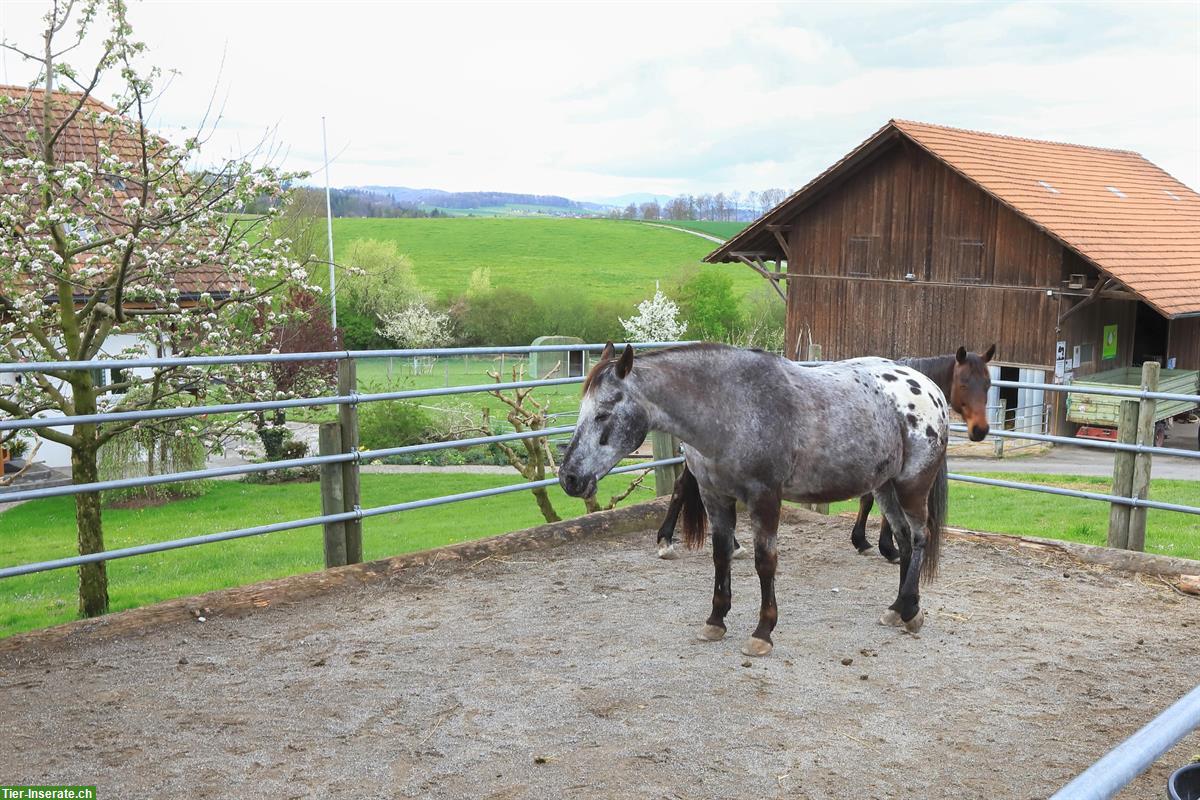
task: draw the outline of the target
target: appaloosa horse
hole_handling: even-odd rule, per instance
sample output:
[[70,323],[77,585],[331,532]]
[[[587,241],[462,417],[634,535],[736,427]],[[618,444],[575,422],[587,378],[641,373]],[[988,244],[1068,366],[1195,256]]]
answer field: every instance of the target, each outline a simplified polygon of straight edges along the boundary
[[741,651],[754,657],[770,653],[777,614],[774,584],[777,561],[776,538],[782,499],[815,504],[873,493],[896,532],[901,550],[899,593],[879,622],[917,632],[923,623],[917,583],[935,575],[946,504],[945,448],[948,436],[948,406],[938,386],[919,373],[883,359],[859,359],[806,368],[769,353],[699,343],[657,351],[636,359],[630,345],[617,360],[608,346],[586,380],[577,427],[559,470],[560,485],[572,497],[591,496],[600,478],[643,442],[650,429],[667,432],[688,443],[685,454],[691,477],[682,491],[685,539],[690,546],[701,545],[708,522],[712,528],[715,581],[712,610],[699,637],[715,642],[726,635],[725,617],[731,606],[731,560],[737,500],[747,505],[755,537],[755,563],[762,591],[758,626]]
[[[935,382],[949,401],[951,408],[962,417],[968,428],[968,435],[971,441],[982,441],[989,432],[987,413],[987,395],[992,383],[986,364],[994,357],[995,347],[994,343],[983,355],[968,352],[964,347],[959,347],[956,353],[932,357],[899,359],[896,363],[917,370]],[[667,512],[656,538],[658,558],[669,559],[677,557],[673,536],[682,506],[681,492],[682,484],[689,476],[685,467],[674,488]],[[873,505],[873,496],[868,494],[861,497],[859,514],[851,533],[851,543],[862,554],[871,548],[866,535],[866,524]],[[896,548],[889,523],[885,517],[882,522],[878,545],[881,554],[894,563],[899,560],[899,552]],[[745,552],[735,541],[735,557]]]

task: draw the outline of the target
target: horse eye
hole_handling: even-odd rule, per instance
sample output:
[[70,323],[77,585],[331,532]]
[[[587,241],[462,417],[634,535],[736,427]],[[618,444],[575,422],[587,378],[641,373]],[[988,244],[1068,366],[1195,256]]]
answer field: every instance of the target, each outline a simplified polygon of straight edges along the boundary
[[595,421],[603,423],[609,419],[611,415],[608,411],[595,415]]

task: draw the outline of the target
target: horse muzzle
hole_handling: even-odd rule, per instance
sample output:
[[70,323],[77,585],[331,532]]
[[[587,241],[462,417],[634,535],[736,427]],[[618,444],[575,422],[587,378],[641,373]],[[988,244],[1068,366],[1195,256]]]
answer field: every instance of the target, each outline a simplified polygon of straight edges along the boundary
[[593,476],[582,476],[568,471],[559,471],[559,484],[566,494],[573,497],[588,497],[594,495],[597,482]]
[[986,438],[986,437],[990,431],[990,426],[986,425],[980,426],[971,425],[969,428],[969,439],[973,442],[979,442]]

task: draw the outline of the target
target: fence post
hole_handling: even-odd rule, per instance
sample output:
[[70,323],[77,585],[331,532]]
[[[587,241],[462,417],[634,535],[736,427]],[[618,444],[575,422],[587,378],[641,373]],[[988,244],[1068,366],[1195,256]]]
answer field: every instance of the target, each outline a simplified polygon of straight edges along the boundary
[[[1137,426],[1137,444],[1147,447],[1153,447],[1155,443],[1155,419],[1157,400],[1148,398],[1141,398]],[[1132,481],[1131,498],[1147,499],[1151,475],[1151,455],[1147,453],[1137,453],[1135,457]],[[1129,523],[1128,548],[1132,550],[1144,551],[1147,509],[1143,507],[1133,507],[1130,512]],[[1148,361],[1143,364],[1141,385],[1142,391],[1158,391],[1160,366],[1156,361]]]
[[[1001,398],[999,402],[997,419],[995,423],[999,431],[1004,432],[1007,414],[1007,399]],[[994,444],[994,455],[996,459],[1002,459],[1004,455],[1005,436],[997,436],[993,438]]]
[[[1129,544],[1129,526],[1131,506],[1112,502],[1110,509],[1110,516],[1107,545],[1114,548],[1126,549]],[[1135,453],[1126,451],[1117,451],[1114,456],[1114,465],[1112,495],[1130,498],[1132,490]],[[1120,403],[1118,431],[1118,443],[1133,444],[1136,438],[1139,402],[1132,400],[1125,400]]]
[[[339,452],[348,453],[357,452],[360,443],[357,406],[353,404],[339,405],[340,447]],[[360,475],[358,461],[354,460],[339,465],[342,487],[342,511],[353,511],[360,507]],[[362,547],[362,520],[350,520],[345,523],[345,563],[359,563],[363,560]],[[338,395],[351,395],[357,391],[356,363],[354,359],[346,358],[338,362]]]
[[[320,473],[320,489],[323,515],[337,514],[344,512],[342,464],[321,464]],[[326,568],[345,565],[347,561],[346,530],[344,522],[324,523],[324,559]],[[340,423],[330,422],[319,425],[319,455],[332,455],[342,452]]]
[[[677,457],[679,453],[679,439],[665,432],[653,431],[650,436],[652,445],[654,461]],[[663,496],[670,495],[673,491],[674,485],[682,471],[682,465],[664,465],[655,468],[655,488],[656,496]]]

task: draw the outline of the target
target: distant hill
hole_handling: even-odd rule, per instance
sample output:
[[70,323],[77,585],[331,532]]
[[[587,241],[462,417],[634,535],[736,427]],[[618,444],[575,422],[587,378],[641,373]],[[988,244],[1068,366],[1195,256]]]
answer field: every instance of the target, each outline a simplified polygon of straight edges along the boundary
[[609,197],[594,197],[589,199],[595,204],[601,207],[610,207],[625,208],[631,203],[639,206],[644,203],[653,202],[664,205],[675,198],[670,195],[647,193],[630,193],[622,195]]
[[501,192],[452,192],[436,189],[417,189],[405,187],[371,185],[373,186],[353,187],[359,190],[389,197],[399,203],[456,210],[489,209],[511,206],[546,208],[581,214],[590,212],[597,213],[604,211],[605,207],[595,203],[574,201],[562,196]]

